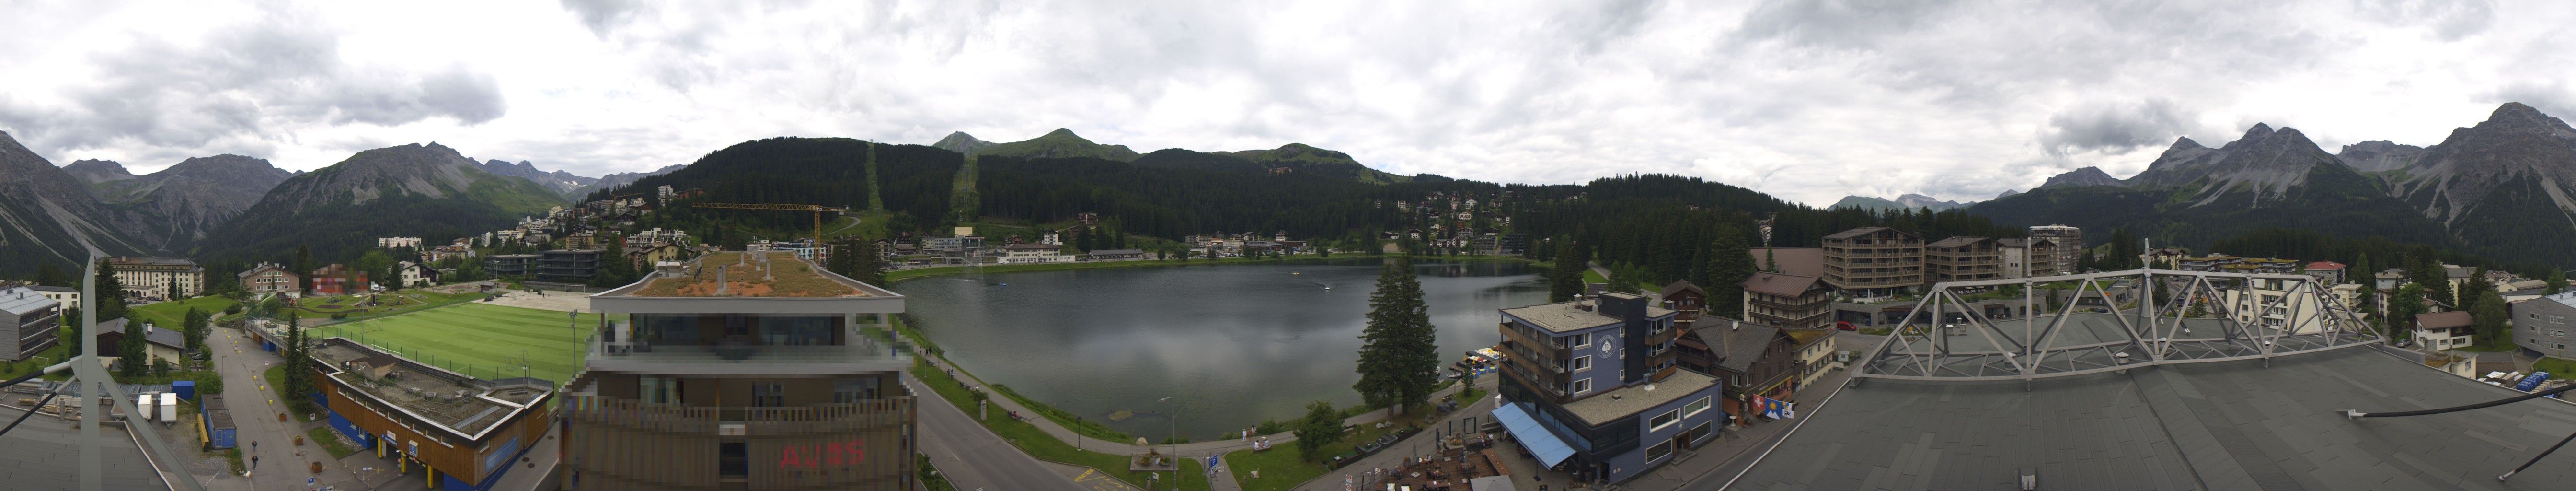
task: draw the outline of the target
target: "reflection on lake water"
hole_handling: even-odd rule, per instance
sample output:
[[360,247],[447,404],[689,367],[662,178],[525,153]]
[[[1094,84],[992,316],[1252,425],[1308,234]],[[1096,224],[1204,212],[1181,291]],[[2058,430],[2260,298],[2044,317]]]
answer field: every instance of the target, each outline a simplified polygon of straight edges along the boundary
[[[1178,396],[1179,432],[1202,441],[1268,420],[1299,417],[1306,402],[1323,399],[1342,407],[1358,403],[1354,365],[1380,262],[1374,258],[1273,264],[1123,268],[933,277],[900,282],[892,289],[909,297],[907,310],[931,340],[946,350],[946,355],[986,381],[1157,442],[1171,431],[1162,397]],[[1416,263],[1445,365],[1472,349],[1499,342],[1497,309],[1544,302],[1547,290],[1529,264],[1505,262],[1425,262]]]

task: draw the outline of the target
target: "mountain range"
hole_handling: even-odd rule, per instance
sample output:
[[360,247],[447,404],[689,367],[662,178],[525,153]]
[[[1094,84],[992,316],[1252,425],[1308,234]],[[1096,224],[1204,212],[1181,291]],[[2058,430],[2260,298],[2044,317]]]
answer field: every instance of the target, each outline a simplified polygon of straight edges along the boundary
[[551,207],[568,203],[560,193],[527,179],[497,175],[453,149],[433,142],[365,150],[330,166],[284,180],[240,215],[209,233],[208,247],[198,249],[198,256],[268,259],[301,246],[311,246],[316,258],[338,258],[373,245],[373,238],[399,236],[458,237],[506,227],[525,215],[542,215]]
[[[710,191],[713,201],[816,203],[855,206],[878,200],[906,220],[937,220],[960,211],[1051,217],[1068,208],[1154,214],[1154,227],[1236,227],[1240,219],[1192,211],[1266,187],[1365,197],[1370,187],[1349,184],[1444,183],[1446,178],[1392,175],[1359,163],[1346,153],[1293,143],[1272,149],[1207,152],[1176,148],[1138,154],[1125,146],[1097,143],[1061,129],[1028,140],[995,144],[958,131],[930,145],[893,145],[841,138],[775,138],[747,142],[708,154],[691,165],[589,178],[562,171],[540,171],[532,162],[476,161],[436,142],[371,149],[314,172],[290,173],[252,156],[222,155],[194,158],[139,176],[115,161],[85,160],[58,168],[0,131],[0,254],[70,263],[82,254],[72,236],[83,236],[108,253],[267,261],[307,244],[322,258],[340,258],[385,236],[458,237],[508,226],[519,217],[578,200],[603,198],[624,187],[665,185]],[[2511,103],[2429,147],[2368,140],[2328,152],[2297,129],[2255,124],[2234,140],[2214,147],[2178,137],[2141,172],[2123,180],[2090,166],[2055,176],[2038,188],[1966,204],[1910,194],[1891,199],[1849,196],[1835,207],[1959,209],[2010,226],[2060,223],[2101,231],[2120,227],[2168,243],[2196,246],[2267,229],[2287,228],[2432,245],[2520,263],[2576,264],[2576,187],[2576,129],[2527,105]],[[722,217],[766,229],[793,229],[809,218],[748,212]],[[954,183],[968,155],[986,156],[968,194]],[[5,261],[0,275],[24,274],[38,261]],[[1371,213],[1335,201],[1331,216],[1366,217]]]
[[1941,200],[1926,195],[1907,193],[1893,200],[1881,198],[1857,196],[1847,196],[1827,208],[1857,208],[1878,211],[1894,209],[1908,210],[1925,209],[1940,211],[1968,206],[1976,202],[1965,203]]
[[1358,162],[1346,153],[1314,147],[1300,143],[1290,143],[1274,149],[1204,152],[1174,148],[1140,155],[1127,146],[1095,143],[1067,129],[1060,128],[1030,140],[1006,143],[986,142],[964,132],[954,132],[928,146],[968,155],[988,155],[1027,158],[1061,158],[1084,157],[1133,163],[1145,167],[1170,168],[1193,168],[1234,173],[1304,173],[1371,183],[1408,182],[1414,178],[1383,172]]
[[575,191],[599,182],[599,178],[579,176],[563,170],[548,172],[537,169],[531,162],[523,160],[514,164],[506,161],[498,160],[490,160],[480,164],[482,169],[495,175],[522,178],[562,195],[570,196]]
[[2300,228],[2353,237],[2376,237],[2455,248],[2503,261],[2576,264],[2576,250],[2565,247],[2576,234],[2576,144],[2576,129],[2525,104],[2505,103],[2480,124],[2456,129],[2439,144],[2424,148],[2379,141],[2356,143],[2329,154],[2296,129],[2256,124],[2237,140],[2213,149],[2180,137],[2141,172],[2126,179],[2114,179],[2091,167],[2062,174],[2030,192],[1971,205],[1968,210],[2008,225],[2063,223],[2095,230],[2123,226],[2147,236],[2192,245],[2265,228]]

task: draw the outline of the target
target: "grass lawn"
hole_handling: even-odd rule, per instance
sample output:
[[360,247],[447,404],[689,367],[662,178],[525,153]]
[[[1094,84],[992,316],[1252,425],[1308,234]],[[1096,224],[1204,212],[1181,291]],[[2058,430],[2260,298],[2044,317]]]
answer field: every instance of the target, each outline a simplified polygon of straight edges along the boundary
[[308,442],[320,445],[335,459],[358,453],[356,449],[343,444],[332,428],[325,426],[314,428],[308,431]]
[[[65,353],[69,350],[64,346],[57,344],[23,360],[14,362],[6,362],[0,365],[0,380],[11,379],[28,372],[41,370],[48,365],[62,363],[65,359]],[[44,358],[38,361],[37,357]]]
[[1608,278],[1602,275],[1597,271],[1587,267],[1582,269],[1583,275],[1583,280],[1587,283],[1597,283],[1608,284]]
[[[254,389],[259,397],[273,399],[283,396],[277,391],[284,386],[283,381],[286,365],[280,364],[269,368],[263,372],[264,388]],[[299,411],[296,405],[280,400],[279,405],[284,408],[296,421],[308,421],[312,419],[312,415]],[[238,422],[243,416],[252,416],[237,413],[236,417]],[[274,417],[262,414],[256,417]]]
[[2505,326],[2500,333],[2496,334],[2492,341],[2478,341],[2472,346],[2453,349],[2454,351],[2471,352],[2498,352],[2513,351],[2518,347],[2511,342],[2513,334],[2511,326]]
[[440,293],[418,290],[408,290],[381,294],[387,303],[392,303],[394,298],[402,298],[400,304],[382,305],[370,307],[362,305],[367,296],[361,295],[322,297],[307,297],[296,309],[304,319],[328,319],[334,314],[346,313],[348,317],[338,322],[349,322],[401,314],[446,306],[480,299],[486,295],[478,293]]
[[2533,363],[2531,369],[2537,371],[2544,371],[2552,374],[2552,378],[2565,378],[2572,375],[2576,375],[2576,360],[2551,357],[2542,357]]
[[[991,419],[980,421],[984,426],[1022,450],[1039,459],[1091,467],[1113,477],[1141,487],[1149,482],[1147,475],[1160,473],[1132,472],[1126,470],[1132,456],[1107,454],[1080,450],[1047,434],[1031,424],[1004,417],[997,410]],[[975,401],[961,384],[941,371],[930,369],[925,362],[917,362],[914,374],[935,392],[966,412],[971,418],[974,414]],[[1204,491],[1211,488],[1201,469],[1200,456],[1185,456],[1179,470],[1181,490],[1190,491]]]
[[[532,376],[561,382],[581,370],[589,330],[598,324],[598,313],[582,313],[579,321],[570,323],[566,312],[473,303],[463,303],[396,317],[336,324],[307,331],[316,338],[345,337],[420,361],[479,378]],[[527,370],[520,370],[523,353]]]
[[[1226,454],[1225,459],[1241,489],[1248,491],[1276,491],[1287,490],[1330,471],[1325,465],[1300,458],[1293,442],[1278,444],[1268,451],[1240,450]],[[1250,476],[1257,470],[1261,475],[1257,479]]]
[[223,316],[223,310],[238,303],[228,298],[217,296],[208,296],[176,301],[169,301],[128,308],[128,317],[136,320],[148,322],[156,326],[174,330],[182,327],[186,312],[191,308],[203,310],[219,319]]

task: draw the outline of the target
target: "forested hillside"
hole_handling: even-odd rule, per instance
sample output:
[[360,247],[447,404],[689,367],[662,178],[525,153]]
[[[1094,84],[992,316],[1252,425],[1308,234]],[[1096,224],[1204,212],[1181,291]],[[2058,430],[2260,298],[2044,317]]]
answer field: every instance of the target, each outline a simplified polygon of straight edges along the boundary
[[865,209],[870,205],[869,173],[871,146],[877,171],[879,197],[893,229],[926,231],[939,226],[947,208],[952,182],[963,161],[963,155],[922,145],[875,144],[857,139],[781,137],[740,143],[707,154],[686,167],[667,174],[642,178],[625,187],[595,191],[585,200],[598,200],[668,185],[678,190],[703,189],[706,195],[661,208],[643,220],[641,226],[687,229],[718,243],[737,243],[756,233],[809,230],[813,216],[806,213],[704,209],[689,208],[687,202],[808,204]]

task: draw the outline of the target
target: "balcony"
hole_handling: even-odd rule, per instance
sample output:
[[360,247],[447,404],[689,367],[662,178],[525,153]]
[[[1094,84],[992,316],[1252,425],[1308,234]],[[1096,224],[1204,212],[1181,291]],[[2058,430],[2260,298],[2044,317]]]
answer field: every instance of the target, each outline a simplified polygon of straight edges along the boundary
[[913,363],[908,346],[859,337],[844,345],[761,345],[739,338],[713,344],[655,344],[641,341],[612,343],[593,340],[586,360],[591,371],[645,373],[676,375],[753,375],[786,373],[805,374],[858,373],[898,371],[911,367]]
[[715,407],[656,404],[588,395],[576,395],[568,400],[562,415],[575,424],[688,435],[716,436],[726,425],[741,424],[746,437],[789,437],[825,433],[847,433],[910,424],[915,416],[913,396],[897,396],[854,403],[788,407]]

